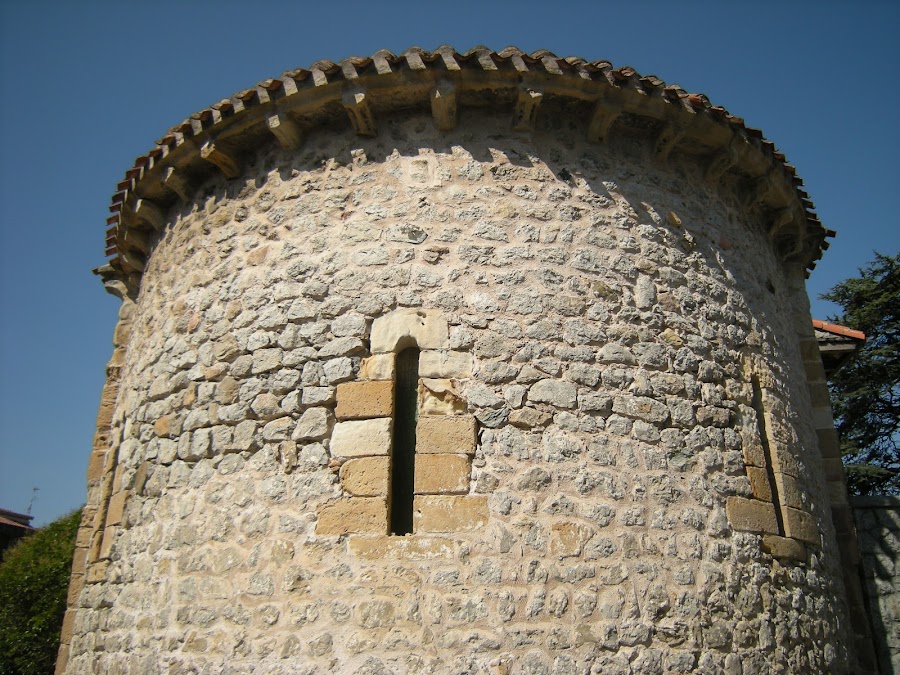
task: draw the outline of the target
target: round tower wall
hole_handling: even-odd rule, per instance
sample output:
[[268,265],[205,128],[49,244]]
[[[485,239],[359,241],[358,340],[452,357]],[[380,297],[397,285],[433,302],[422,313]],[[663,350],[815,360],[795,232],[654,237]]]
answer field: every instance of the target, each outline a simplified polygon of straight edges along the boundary
[[[450,133],[435,131],[429,116],[395,114],[374,139],[337,131],[310,136],[298,152],[272,151],[236,180],[212,182],[192,203],[172,212],[149,258],[129,324],[110,441],[116,467],[95,559],[109,562],[81,593],[67,672],[331,672],[486,673],[838,672],[847,667],[838,557],[817,452],[797,335],[797,309],[805,303],[799,269],[781,264],[761,224],[748,220],[731,188],[710,185],[686,157],[655,166],[639,141],[613,137],[605,146],[586,143],[583,131],[560,128],[511,135],[508,117],[467,111],[466,124]],[[397,353],[414,344],[419,350],[412,534],[392,535],[391,512],[401,508],[391,478],[399,419]]]

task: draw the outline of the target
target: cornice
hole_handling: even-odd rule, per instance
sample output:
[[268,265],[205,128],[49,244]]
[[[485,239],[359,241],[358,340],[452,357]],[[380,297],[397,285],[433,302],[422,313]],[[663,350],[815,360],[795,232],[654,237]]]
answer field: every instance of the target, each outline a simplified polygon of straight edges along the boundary
[[543,100],[560,97],[583,102],[590,118],[586,120],[587,140],[603,144],[629,117],[653,120],[645,132],[657,162],[679,153],[694,155],[704,166],[706,181],[739,183],[745,208],[759,213],[780,256],[812,270],[834,233],[821,225],[796,170],[763,134],[699,94],[692,94],[652,76],[642,76],[630,67],[615,68],[607,61],[589,61],[575,57],[562,58],[543,50],[528,54],[512,46],[497,52],[478,46],[462,54],[447,45],[431,52],[413,47],[400,54],[382,50],[369,57],[351,57],[338,62],[318,61],[307,69],[296,69],[257,84],[196,113],[169,130],[148,153],[137,158],[112,197],[106,235],[107,264],[95,270],[106,282],[123,282],[135,289],[157,231],[165,226],[165,212],[176,203],[190,200],[198,187],[216,172],[227,179],[239,176],[244,163],[261,142],[271,141],[293,150],[320,125],[343,116],[358,136],[375,136],[379,118],[394,110],[429,107],[436,127],[445,132],[456,127],[459,107],[505,103],[511,110],[511,128],[525,132],[533,126]]

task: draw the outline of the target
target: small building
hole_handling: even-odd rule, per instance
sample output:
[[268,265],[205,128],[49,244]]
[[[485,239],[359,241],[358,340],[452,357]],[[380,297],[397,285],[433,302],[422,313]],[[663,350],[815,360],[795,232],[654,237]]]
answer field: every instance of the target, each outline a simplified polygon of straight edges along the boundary
[[11,546],[19,539],[29,533],[34,531],[34,527],[29,526],[34,517],[32,516],[0,508],[0,559],[5,550]]

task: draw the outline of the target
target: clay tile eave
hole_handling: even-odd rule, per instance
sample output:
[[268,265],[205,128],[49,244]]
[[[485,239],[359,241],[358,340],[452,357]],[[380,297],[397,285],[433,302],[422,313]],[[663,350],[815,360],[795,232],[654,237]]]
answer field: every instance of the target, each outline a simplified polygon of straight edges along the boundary
[[840,325],[831,323],[821,320],[812,319],[813,327],[826,332],[845,337],[852,338],[856,340],[864,341],[867,339],[865,334],[861,331],[853,329]]
[[[654,75],[642,75],[630,66],[616,68],[607,60],[588,61],[577,56],[561,57],[547,50],[536,50],[529,54],[512,45],[497,52],[479,44],[462,53],[446,44],[430,52],[414,45],[400,54],[382,49],[367,57],[351,56],[340,62],[320,59],[309,67],[285,71],[280,78],[270,78],[198,112],[169,130],[146,155],[139,157],[116,188],[143,195],[140,184],[150,176],[159,181],[159,167],[172,167],[176,162],[173,151],[178,149],[178,163],[198,150],[189,141],[216,128],[217,137],[222,131],[241,129],[250,121],[265,120],[265,107],[320,95],[311,90],[327,87],[346,87],[348,79],[363,81],[376,75],[375,62],[388,63],[392,66],[386,73],[381,65],[377,65],[378,77],[407,77],[411,68],[418,77],[442,77],[449,69],[453,78],[460,69],[477,75],[479,79],[497,77],[502,86],[508,86],[512,60],[540,70],[540,75],[562,83],[578,81],[578,87],[598,86],[598,93],[608,86],[647,97],[641,106],[669,106],[670,111],[662,114],[706,115],[706,124],[719,124],[750,142],[754,151],[773,160],[794,190],[798,204],[806,213],[806,222],[816,230],[823,229],[812,209],[812,205],[793,166],[786,164],[785,157],[759,130],[747,127],[743,119],[732,115],[722,107],[713,105],[705,95],[688,92],[676,85],[669,85]],[[808,248],[815,237],[807,237],[806,265],[809,269],[825,247],[821,242],[816,250]],[[314,77],[316,87],[294,85]],[[834,235],[829,229],[819,239]],[[124,198],[116,204],[121,208]]]

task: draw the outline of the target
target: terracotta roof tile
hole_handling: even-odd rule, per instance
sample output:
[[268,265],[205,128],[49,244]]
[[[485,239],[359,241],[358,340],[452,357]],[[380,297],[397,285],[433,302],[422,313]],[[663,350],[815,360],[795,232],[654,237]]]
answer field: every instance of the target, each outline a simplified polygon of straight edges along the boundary
[[820,320],[812,320],[813,327],[833,334],[860,340],[866,340],[866,336],[862,331],[856,330],[836,324],[830,323]]

